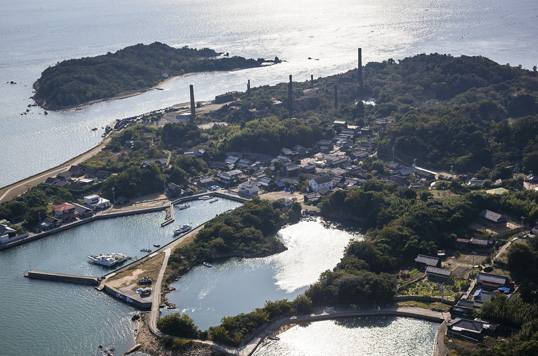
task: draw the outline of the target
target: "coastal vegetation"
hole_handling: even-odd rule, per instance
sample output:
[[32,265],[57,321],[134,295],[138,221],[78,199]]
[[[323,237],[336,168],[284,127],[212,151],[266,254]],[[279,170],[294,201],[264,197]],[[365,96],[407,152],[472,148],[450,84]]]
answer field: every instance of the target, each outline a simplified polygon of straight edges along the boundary
[[77,106],[98,100],[106,99],[147,90],[167,78],[193,72],[230,70],[257,67],[261,66],[264,60],[246,59],[242,57],[218,57],[220,54],[209,48],[195,49],[186,47],[174,48],[162,43],[155,42],[149,45],[139,44],[125,48],[113,53],[109,52],[104,55],[66,60],[46,69],[34,85],[36,91],[34,97],[37,104],[46,109],[54,110]]
[[272,202],[257,198],[247,202],[242,206],[230,212],[221,214],[207,223],[197,235],[192,243],[175,249],[170,256],[168,268],[173,275],[183,273],[193,266],[203,261],[226,257],[236,256],[247,257],[266,256],[285,250],[285,246],[274,236],[282,226],[288,223],[296,222],[300,219],[301,206],[297,203],[293,203],[291,208],[287,208],[279,202]]

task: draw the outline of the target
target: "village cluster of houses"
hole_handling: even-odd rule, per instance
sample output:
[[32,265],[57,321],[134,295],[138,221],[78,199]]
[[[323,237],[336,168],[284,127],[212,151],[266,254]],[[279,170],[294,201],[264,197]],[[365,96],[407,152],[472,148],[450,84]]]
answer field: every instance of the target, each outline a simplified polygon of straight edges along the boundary
[[[473,288],[466,298],[460,298],[457,303],[452,309],[451,314],[452,319],[447,325],[447,337],[458,338],[468,341],[479,341],[486,335],[493,336],[499,325],[490,323],[480,320],[474,319],[473,312],[481,308],[484,303],[492,298],[495,293],[504,293],[510,297],[515,288],[514,284],[508,277],[484,272],[478,272],[471,284]],[[424,272],[429,280],[438,283],[448,283],[453,277],[453,270],[442,267],[442,261],[445,255],[444,250],[437,256],[430,256],[419,254],[415,259],[417,266]],[[493,246],[494,241],[490,239],[472,237],[468,239],[457,238],[456,248],[461,251],[470,250],[474,252],[478,251],[484,254],[488,254]],[[501,214],[488,210],[482,210],[477,217],[477,221],[487,227],[498,229],[506,228],[507,218]]]
[[84,205],[73,202],[70,203],[66,202],[53,207],[54,211],[53,215],[45,217],[40,223],[40,228],[44,231],[52,229],[60,226],[64,223],[72,222],[78,219],[85,218],[93,215],[96,211],[103,210],[110,208],[111,204],[109,200],[94,194],[92,195],[84,196]]
[[[359,162],[375,153],[376,144],[370,137],[373,131],[368,127],[361,127],[349,125],[344,121],[335,121],[333,125],[339,133],[331,140],[324,139],[317,142],[314,147],[308,148],[297,145],[290,148],[283,148],[276,157],[248,152],[229,152],[226,159],[221,162],[212,162],[210,167],[218,171],[212,176],[204,176],[199,178],[197,184],[209,188],[217,185],[224,188],[238,187],[239,193],[248,196],[256,196],[260,190],[267,191],[278,189],[300,190],[298,177],[301,173],[308,178],[307,194],[304,200],[315,203],[320,197],[329,193],[333,190],[362,185],[365,181],[371,177],[371,172],[366,171]],[[429,180],[436,180],[436,173],[415,166],[409,167],[393,162],[387,162],[384,167],[392,173],[385,182],[410,187],[421,187]],[[204,154],[203,149],[191,152],[185,152],[186,155],[200,156]],[[358,138],[369,138],[364,140],[356,142]]]
[[43,184],[73,190],[82,190],[90,187],[100,182],[105,180],[110,176],[109,172],[104,171],[93,168],[87,168],[75,165],[73,165],[66,171],[60,173],[55,177],[48,177]]

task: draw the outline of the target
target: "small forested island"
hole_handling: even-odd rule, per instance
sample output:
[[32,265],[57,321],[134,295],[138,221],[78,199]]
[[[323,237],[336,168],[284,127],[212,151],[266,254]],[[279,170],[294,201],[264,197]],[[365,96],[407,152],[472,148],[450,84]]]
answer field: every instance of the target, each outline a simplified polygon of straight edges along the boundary
[[[114,53],[109,52],[100,56],[66,60],[46,69],[34,84],[35,94],[33,98],[38,105],[48,110],[55,110],[79,106],[92,102],[140,92],[147,90],[170,77],[196,72],[242,69],[261,66],[267,60],[261,59],[255,60],[237,56],[231,57],[223,56],[210,48],[196,49],[187,47],[175,48],[159,42],[155,42],[149,45],[139,44],[127,47]],[[271,62],[279,62],[277,58]]]

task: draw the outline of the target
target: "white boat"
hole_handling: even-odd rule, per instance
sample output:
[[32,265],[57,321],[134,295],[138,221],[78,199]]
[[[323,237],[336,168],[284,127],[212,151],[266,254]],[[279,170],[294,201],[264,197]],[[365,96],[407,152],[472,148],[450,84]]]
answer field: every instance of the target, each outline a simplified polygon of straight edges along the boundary
[[211,267],[213,266],[209,263],[204,261],[202,264],[206,267],[212,268]]
[[209,203],[213,203],[219,200],[217,199],[219,198],[214,198],[210,200],[209,199]]
[[199,200],[207,200],[211,199],[211,197],[206,195],[204,196],[199,197]]
[[131,258],[131,257],[121,253],[111,253],[111,254],[89,255],[88,258],[96,264],[103,265],[101,266],[111,267],[124,262],[125,261]]
[[191,207],[190,206],[189,204],[182,204],[184,205],[180,205],[179,208],[180,210],[184,210]]
[[174,230],[174,235],[177,235],[185,232],[191,230],[192,227],[190,225],[186,224],[185,224],[178,228],[179,229]]

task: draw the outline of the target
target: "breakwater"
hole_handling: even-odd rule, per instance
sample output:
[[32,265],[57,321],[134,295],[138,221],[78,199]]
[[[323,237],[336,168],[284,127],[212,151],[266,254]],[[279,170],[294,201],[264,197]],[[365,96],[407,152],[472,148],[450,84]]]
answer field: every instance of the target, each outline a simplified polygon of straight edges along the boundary
[[43,280],[60,282],[69,283],[89,285],[95,286],[99,284],[100,278],[96,277],[88,276],[83,276],[66,274],[49,272],[41,271],[29,271],[23,276],[27,278]]

